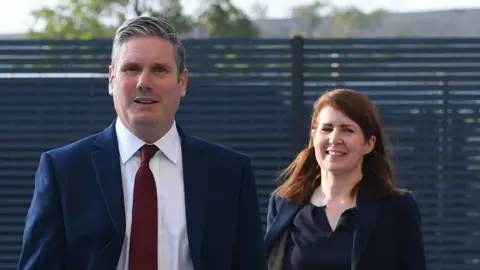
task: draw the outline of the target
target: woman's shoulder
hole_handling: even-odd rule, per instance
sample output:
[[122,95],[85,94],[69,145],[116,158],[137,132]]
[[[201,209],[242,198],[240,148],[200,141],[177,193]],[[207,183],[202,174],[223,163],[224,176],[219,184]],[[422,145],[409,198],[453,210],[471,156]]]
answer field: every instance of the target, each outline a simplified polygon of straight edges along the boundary
[[385,196],[385,199],[391,202],[392,203],[402,205],[407,205],[416,204],[416,200],[415,200],[414,196],[411,191],[403,191],[403,190]]
[[277,210],[279,206],[288,201],[286,198],[279,196],[275,194],[273,194],[270,196],[269,203],[270,206],[276,208]]
[[409,213],[413,213],[416,215],[420,214],[419,213],[419,208],[416,200],[412,192],[408,191],[402,191],[404,192],[400,192],[388,195],[385,199],[388,203],[392,204],[393,208],[398,212],[404,214],[405,212]]
[[282,207],[282,205],[288,204],[289,205],[293,205],[297,206],[302,204],[300,204],[292,200],[289,200],[289,199],[282,196],[279,196],[275,194],[273,194],[270,196],[269,203],[269,208],[274,209],[277,211]]

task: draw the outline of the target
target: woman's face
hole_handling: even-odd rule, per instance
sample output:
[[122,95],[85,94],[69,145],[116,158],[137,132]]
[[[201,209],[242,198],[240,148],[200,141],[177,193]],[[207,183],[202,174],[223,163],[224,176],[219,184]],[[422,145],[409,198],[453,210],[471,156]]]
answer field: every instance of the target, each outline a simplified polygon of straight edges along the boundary
[[372,136],[367,140],[358,124],[336,109],[326,106],[320,112],[317,121],[317,127],[313,134],[313,143],[317,162],[322,170],[327,173],[340,174],[361,173],[363,157],[372,151],[374,147],[376,138]]

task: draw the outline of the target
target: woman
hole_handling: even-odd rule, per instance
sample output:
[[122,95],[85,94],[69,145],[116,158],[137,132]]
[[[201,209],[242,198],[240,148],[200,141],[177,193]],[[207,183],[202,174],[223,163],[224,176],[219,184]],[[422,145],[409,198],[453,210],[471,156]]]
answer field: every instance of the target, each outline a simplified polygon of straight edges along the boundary
[[423,241],[420,225],[420,215],[417,205],[410,194],[395,187],[393,172],[390,160],[385,147],[386,138],[382,131],[377,113],[373,104],[365,95],[353,90],[339,89],[323,94],[314,105],[309,144],[284,171],[281,176],[286,181],[275,190],[269,202],[265,240],[270,270],[401,270],[422,270],[426,269]]

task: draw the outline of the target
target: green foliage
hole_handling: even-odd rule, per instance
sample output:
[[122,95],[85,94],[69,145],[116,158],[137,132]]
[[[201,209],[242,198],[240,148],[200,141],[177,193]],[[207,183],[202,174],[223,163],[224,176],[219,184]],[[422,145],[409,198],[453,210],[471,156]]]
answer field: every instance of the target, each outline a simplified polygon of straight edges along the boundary
[[[313,0],[311,3],[294,6],[291,11],[292,17],[296,18],[302,22],[307,28],[302,31],[296,30],[293,33],[309,37],[320,38],[325,36],[340,37],[347,37],[357,30],[360,30],[374,23],[379,23],[381,18],[387,11],[383,9],[375,10],[369,13],[365,13],[355,7],[340,8],[328,1],[324,0]],[[319,27],[324,20],[328,21],[332,20],[332,26],[328,33],[322,33],[319,28]]]
[[78,39],[113,38],[117,27],[127,18],[128,11],[133,11],[137,16],[148,14],[155,16],[164,16],[171,21],[180,33],[188,33],[192,28],[194,24],[193,19],[183,14],[183,10],[181,5],[180,0],[169,0],[167,7],[161,10],[154,9],[151,4],[148,5],[137,0],[63,0],[54,8],[45,7],[35,10],[31,14],[35,20],[41,27],[39,31],[31,29],[28,35],[31,38],[42,39]]
[[330,4],[325,1],[315,0],[308,4],[294,6],[291,10],[292,17],[299,19],[303,23],[309,28],[306,32],[302,31],[294,30],[292,34],[295,35],[315,37],[319,37],[323,35],[316,29],[320,24],[322,19],[321,12],[330,7]]
[[183,7],[180,0],[168,0],[168,6],[160,12],[152,12],[152,16],[162,16],[166,18],[176,29],[180,34],[186,34],[190,32],[193,28],[195,26],[195,22],[193,18],[184,14]]
[[132,11],[136,16],[147,15],[167,18],[174,26],[180,34],[187,35],[198,23],[204,27],[212,37],[227,38],[237,37],[242,38],[256,38],[261,36],[260,32],[245,13],[234,5],[228,0],[217,1],[209,6],[197,19],[185,14],[181,0],[168,0],[167,5],[160,9],[155,7],[152,1],[128,0],[62,0],[53,8],[45,7],[32,11],[31,15],[35,20],[35,25],[28,33],[28,38],[39,39],[82,39],[113,38],[116,30]]
[[307,24],[311,23],[314,21],[320,20],[320,12],[324,9],[330,6],[326,1],[315,0],[308,4],[299,5],[295,6],[291,9],[291,12],[292,16],[299,19],[303,22]]
[[348,8],[340,9],[336,9],[333,11],[334,23],[332,34],[336,37],[347,37],[353,33],[357,30],[363,29],[370,25],[382,22],[380,21],[383,15],[387,12],[382,9],[375,10],[369,13],[365,13],[356,8],[350,7]]
[[335,37],[346,37],[353,33],[356,30],[365,28],[369,23],[369,15],[355,8],[348,8],[350,9],[336,11],[334,15],[334,20],[333,33]]
[[36,23],[42,24],[43,28],[38,31],[31,29],[27,35],[31,38],[40,39],[44,38],[51,39],[87,39],[107,37],[114,37],[115,29],[100,20],[103,17],[109,17],[114,20],[119,18],[118,8],[126,4],[127,0],[64,0],[53,8],[45,7],[32,11],[31,15],[34,17]]
[[254,2],[251,7],[250,13],[251,13],[253,18],[256,19],[267,19],[268,7],[268,5],[258,2]]
[[256,38],[260,36],[260,32],[246,14],[238,8],[229,0],[223,0],[212,4],[198,17],[199,24],[202,25],[213,38]]

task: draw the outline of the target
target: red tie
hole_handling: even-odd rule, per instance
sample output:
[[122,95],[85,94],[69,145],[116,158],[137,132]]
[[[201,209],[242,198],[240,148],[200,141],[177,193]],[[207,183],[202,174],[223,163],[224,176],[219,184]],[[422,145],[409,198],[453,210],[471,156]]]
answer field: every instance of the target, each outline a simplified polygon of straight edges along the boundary
[[155,181],[153,174],[149,167],[149,161],[158,149],[155,145],[144,145],[141,149],[141,164],[135,178],[131,234],[129,258],[129,270],[157,270],[157,213],[157,197]]

